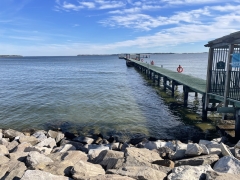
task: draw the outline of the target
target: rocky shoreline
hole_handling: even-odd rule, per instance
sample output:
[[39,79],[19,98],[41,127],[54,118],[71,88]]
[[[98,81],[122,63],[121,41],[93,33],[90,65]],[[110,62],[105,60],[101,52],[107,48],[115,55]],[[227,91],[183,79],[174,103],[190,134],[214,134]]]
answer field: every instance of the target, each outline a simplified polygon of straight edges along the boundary
[[142,180],[144,179],[157,180],[165,179],[170,180],[206,180],[211,180],[215,179],[220,180],[227,179],[236,180],[240,180],[240,141],[236,144],[229,143],[225,137],[218,138],[211,141],[205,140],[201,140],[197,143],[187,142],[189,143],[183,143],[178,140],[168,141],[140,138],[132,139],[128,142],[118,142],[115,137],[110,137],[106,139],[100,134],[91,137],[75,136],[74,134],[57,131],[32,130],[21,132],[11,129],[4,130],[0,129],[0,179],[43,180],[47,179],[56,180],[68,180],[72,179],[81,180],[110,180],[114,179],[119,180],[137,179]]

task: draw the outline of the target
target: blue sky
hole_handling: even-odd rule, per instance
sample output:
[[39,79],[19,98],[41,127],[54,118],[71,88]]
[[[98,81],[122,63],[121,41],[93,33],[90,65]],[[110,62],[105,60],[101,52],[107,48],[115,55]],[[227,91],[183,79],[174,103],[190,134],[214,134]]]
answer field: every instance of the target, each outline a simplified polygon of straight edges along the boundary
[[209,41],[236,31],[240,31],[240,0],[112,0],[94,0],[90,1],[86,0],[0,0],[0,54],[17,54],[27,56],[55,56],[59,55],[64,56],[82,54],[101,54],[159,52],[173,52],[177,53],[188,52],[207,52],[209,49],[203,46]]

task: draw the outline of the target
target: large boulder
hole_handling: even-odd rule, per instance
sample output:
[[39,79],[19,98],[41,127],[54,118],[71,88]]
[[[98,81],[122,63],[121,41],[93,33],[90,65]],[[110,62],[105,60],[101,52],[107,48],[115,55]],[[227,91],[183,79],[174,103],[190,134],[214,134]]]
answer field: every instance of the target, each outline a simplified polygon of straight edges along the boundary
[[72,179],[64,176],[62,176],[54,175],[50,173],[38,170],[27,170],[24,174],[22,178],[20,179],[23,180],[31,180],[35,179],[40,180],[70,180]]
[[24,136],[24,134],[18,131],[11,129],[7,129],[9,130],[5,130],[4,133],[4,137],[7,138],[13,139],[18,136]]
[[206,180],[238,180],[240,179],[240,175],[237,175],[229,173],[221,173],[214,171],[207,171],[206,174]]
[[221,143],[220,142],[221,151],[223,156],[233,156],[231,152],[225,144]]
[[162,160],[162,159],[157,152],[151,151],[147,149],[140,149],[132,147],[133,148],[127,148],[125,151],[125,165],[128,166],[151,166],[151,163],[154,161],[158,160]]
[[89,178],[99,175],[104,175],[105,173],[105,172],[101,165],[89,163],[89,162],[80,161],[78,162],[77,162],[71,170],[71,174],[72,173],[74,179],[82,179]]
[[101,152],[93,161],[93,163],[102,165],[106,170],[109,169],[116,169],[122,166],[122,165],[124,161],[124,154],[123,152],[108,150],[103,150],[105,151],[101,151]]
[[202,154],[203,150],[202,149],[200,145],[199,147],[199,145],[195,143],[193,144],[189,143],[187,146],[187,149],[185,153],[186,156],[200,156],[198,155]]
[[215,154],[211,154],[213,155],[205,155],[192,158],[184,159],[176,161],[175,162],[175,167],[185,165],[197,166],[202,165],[208,165],[206,164],[212,165],[217,161],[219,160],[219,156]]
[[182,159],[185,157],[185,153],[187,149],[187,144],[182,143],[178,143],[176,147],[176,150],[174,154],[169,154],[171,160],[175,160]]
[[240,161],[237,159],[233,157],[229,156],[225,156],[223,157],[216,162],[213,168],[216,171],[222,173],[223,173],[240,174]]
[[45,156],[44,154],[40,154],[40,153],[36,151],[33,151],[29,153],[26,160],[26,163],[29,168],[34,169],[40,164],[41,167],[42,165],[43,164],[48,164],[52,162],[53,162],[50,158]]
[[182,165],[184,166],[175,167],[172,171],[172,173],[168,175],[167,179],[170,180],[189,180],[191,176],[191,180],[205,180],[207,171],[211,171],[212,169],[210,165],[192,166],[186,165]]
[[158,180],[163,180],[167,175],[166,173],[156,170],[150,167],[142,166],[126,166],[126,167],[118,169],[110,169],[105,172],[108,174],[116,174],[124,176],[127,176],[136,179],[141,179]]

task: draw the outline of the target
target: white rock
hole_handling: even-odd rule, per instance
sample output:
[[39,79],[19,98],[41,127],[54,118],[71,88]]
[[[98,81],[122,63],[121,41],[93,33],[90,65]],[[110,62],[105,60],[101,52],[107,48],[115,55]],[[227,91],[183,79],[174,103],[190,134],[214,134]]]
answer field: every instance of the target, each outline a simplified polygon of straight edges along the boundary
[[174,154],[170,155],[169,155],[172,160],[176,160],[181,159],[185,157],[185,153],[187,149],[187,144],[181,143],[179,144],[177,144],[176,148],[176,152]]
[[237,159],[233,157],[229,156],[225,156],[223,157],[216,162],[213,168],[216,171],[221,173],[225,173],[240,174],[240,161]]
[[145,143],[144,147],[150,150],[157,149],[161,146],[157,143],[153,141],[149,141]]
[[50,137],[48,138],[43,140],[39,143],[36,145],[34,146],[39,147],[45,147],[52,148],[56,146],[56,144],[55,139],[54,139]]
[[208,148],[209,150],[210,155],[211,154],[215,154],[220,155],[222,154],[221,148]]
[[196,156],[200,155],[203,151],[201,147],[197,144],[196,143],[192,144],[190,142],[187,146],[187,151],[186,149],[185,155],[190,156]]
[[220,142],[221,150],[222,154],[225,156],[233,156],[229,149],[227,148],[225,144],[221,143]]
[[37,180],[68,180],[72,179],[64,176],[62,176],[54,175],[50,173],[38,170],[27,170],[24,174],[22,178],[20,179],[23,180],[34,180],[32,179]]
[[203,150],[202,153],[204,155],[209,155],[210,153],[208,148],[203,144],[199,144],[199,145],[202,149]]
[[184,166],[175,167],[170,175],[168,175],[167,179],[170,180],[196,180],[205,179],[207,170],[208,171],[211,171],[212,169],[210,165],[193,166],[183,165]]

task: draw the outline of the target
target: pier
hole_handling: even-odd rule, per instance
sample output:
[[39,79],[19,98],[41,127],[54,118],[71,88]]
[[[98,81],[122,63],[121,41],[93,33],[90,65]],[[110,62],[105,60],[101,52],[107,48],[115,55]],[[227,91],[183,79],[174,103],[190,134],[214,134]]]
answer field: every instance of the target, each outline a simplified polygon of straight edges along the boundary
[[235,132],[229,134],[234,134],[235,138],[240,139],[240,31],[208,42],[209,43],[204,46],[209,48],[207,76],[206,80],[195,77],[166,69],[147,63],[141,62],[141,54],[122,54],[119,58],[126,60],[126,65],[135,67],[140,72],[144,74],[155,83],[159,86],[162,84],[164,90],[169,89],[171,92],[171,96],[174,97],[175,86],[181,85],[183,87],[184,101],[184,105],[187,106],[189,93],[193,91],[197,97],[198,93],[202,95],[202,120],[208,119],[207,118],[208,111],[216,111],[223,114],[222,120],[227,119],[227,114],[232,114],[235,119],[235,123],[234,127]]

